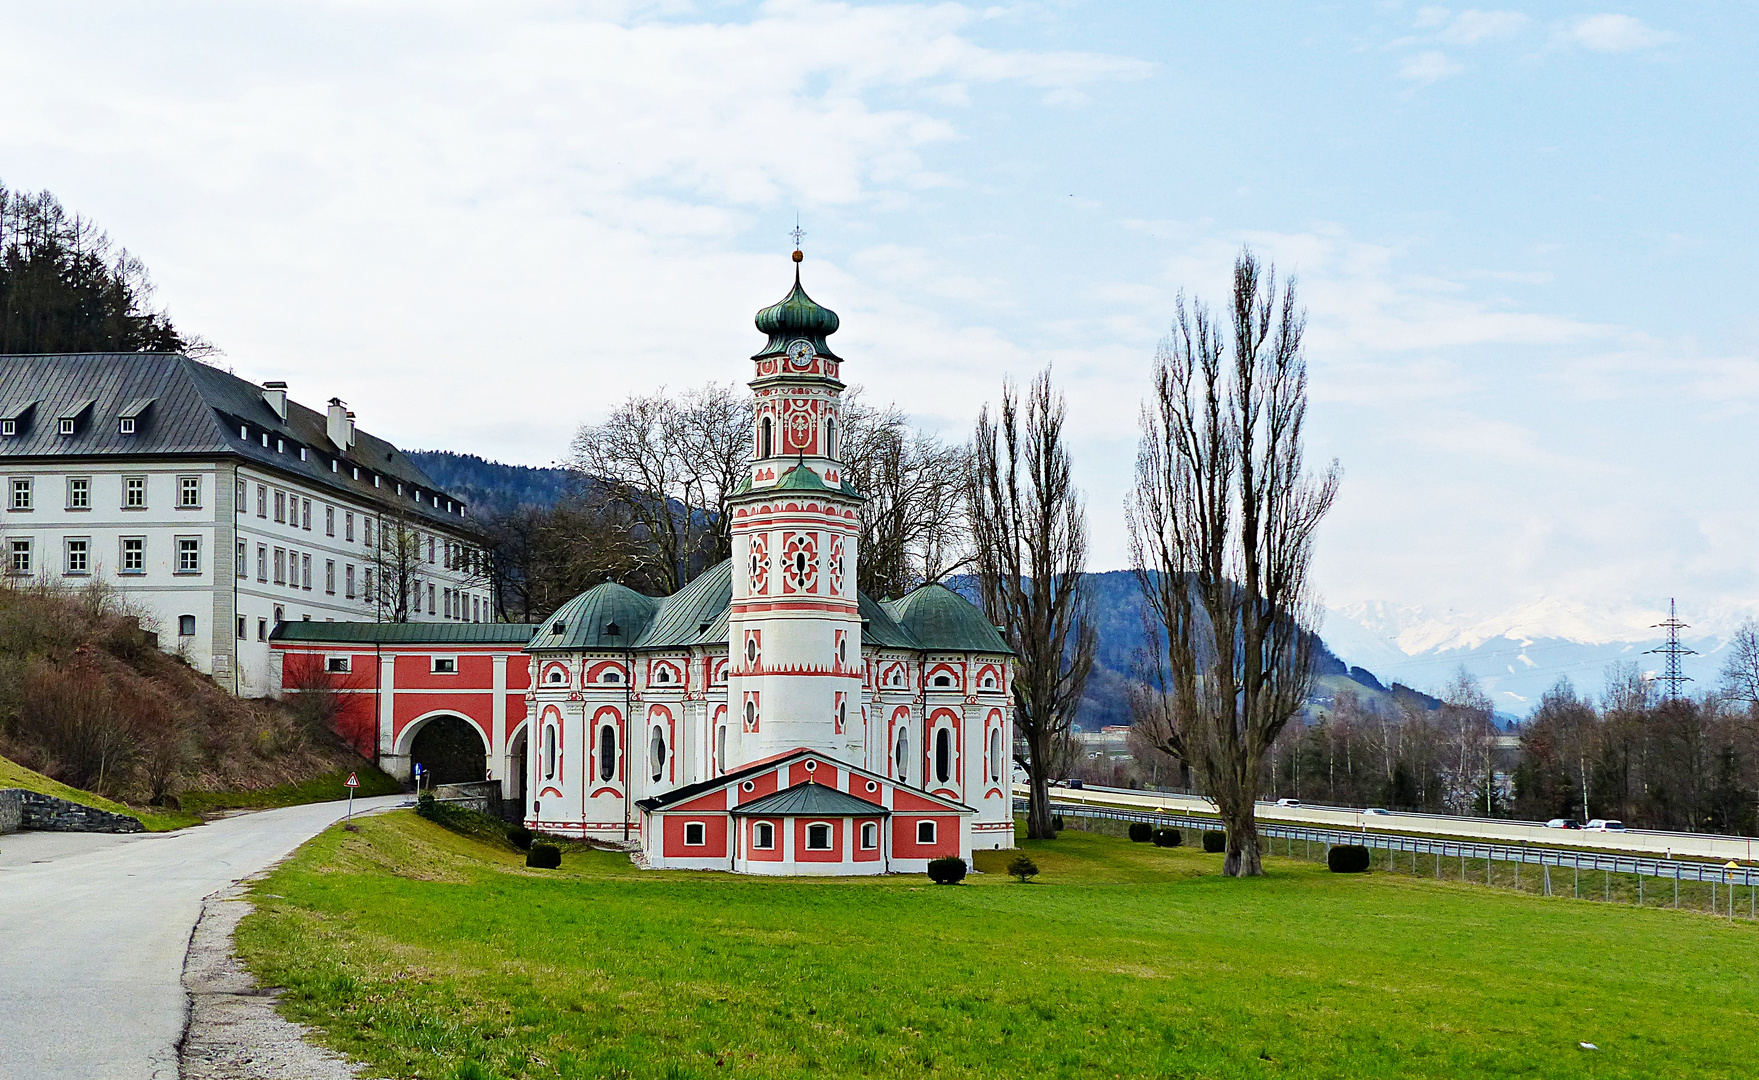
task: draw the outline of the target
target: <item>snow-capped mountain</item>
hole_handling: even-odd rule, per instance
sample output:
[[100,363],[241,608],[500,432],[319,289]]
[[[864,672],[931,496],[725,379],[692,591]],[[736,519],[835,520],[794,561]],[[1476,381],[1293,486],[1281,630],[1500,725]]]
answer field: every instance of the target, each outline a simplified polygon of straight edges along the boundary
[[[1669,616],[1666,610],[1637,605],[1595,605],[1549,596],[1492,616],[1460,611],[1439,611],[1378,601],[1329,608],[1320,635],[1342,660],[1371,670],[1384,681],[1396,681],[1437,694],[1462,666],[1477,677],[1501,711],[1524,717],[1560,677],[1568,677],[1581,693],[1599,695],[1608,665],[1635,661],[1644,672],[1661,670],[1663,658],[1647,652],[1663,643],[1666,633],[1655,626]],[[1720,650],[1735,621],[1735,612],[1704,612],[1703,623],[1686,631],[1682,640],[1697,653],[1682,664],[1695,689],[1714,685],[1721,665]],[[1683,622],[1696,623],[1690,611],[1680,611]]]

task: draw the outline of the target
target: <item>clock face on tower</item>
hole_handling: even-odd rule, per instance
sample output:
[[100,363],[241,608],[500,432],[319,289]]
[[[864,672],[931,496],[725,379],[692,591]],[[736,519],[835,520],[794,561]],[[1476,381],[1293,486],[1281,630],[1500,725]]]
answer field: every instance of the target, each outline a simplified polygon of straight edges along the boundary
[[790,365],[796,369],[805,369],[810,365],[815,354],[815,349],[811,343],[802,339],[798,339],[789,344],[786,352]]

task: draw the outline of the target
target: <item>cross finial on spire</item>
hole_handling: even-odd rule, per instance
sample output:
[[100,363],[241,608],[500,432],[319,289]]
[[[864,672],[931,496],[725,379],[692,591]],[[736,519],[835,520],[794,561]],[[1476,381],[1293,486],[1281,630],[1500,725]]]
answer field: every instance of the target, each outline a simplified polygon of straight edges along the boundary
[[801,246],[801,241],[806,234],[801,226],[798,214],[795,228],[790,233],[794,241],[795,249],[799,250]]

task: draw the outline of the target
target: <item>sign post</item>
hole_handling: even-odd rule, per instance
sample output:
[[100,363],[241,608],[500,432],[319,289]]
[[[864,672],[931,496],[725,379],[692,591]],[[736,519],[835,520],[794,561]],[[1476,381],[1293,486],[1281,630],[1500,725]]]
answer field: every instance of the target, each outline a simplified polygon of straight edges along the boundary
[[347,824],[351,826],[352,816],[352,806],[355,790],[360,785],[356,773],[351,772],[346,780],[345,785],[348,790]]

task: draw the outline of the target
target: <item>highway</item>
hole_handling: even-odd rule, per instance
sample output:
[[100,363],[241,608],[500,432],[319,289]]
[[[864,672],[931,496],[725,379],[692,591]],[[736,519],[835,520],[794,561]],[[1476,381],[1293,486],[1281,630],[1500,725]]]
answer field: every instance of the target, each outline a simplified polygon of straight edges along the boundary
[[[1318,806],[1283,807],[1271,802],[1259,802],[1256,815],[1262,820],[1339,828],[1364,828],[1398,833],[1510,843],[1532,842],[1554,847],[1626,852],[1637,854],[1751,862],[1754,858],[1754,841],[1748,838],[1636,830],[1608,833],[1546,828],[1537,823],[1399,812],[1369,816],[1358,810]],[[1053,787],[1052,797],[1059,802],[1213,815],[1215,806],[1202,796],[1093,787],[1075,788]],[[1026,786],[1016,784],[1016,797],[1026,797]]]

